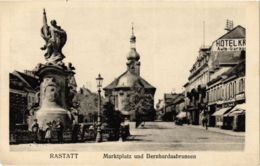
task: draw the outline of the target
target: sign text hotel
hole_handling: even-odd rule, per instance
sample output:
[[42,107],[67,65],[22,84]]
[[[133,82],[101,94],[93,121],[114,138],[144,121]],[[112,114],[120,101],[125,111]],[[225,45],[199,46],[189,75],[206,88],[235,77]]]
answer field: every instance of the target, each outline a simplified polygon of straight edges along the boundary
[[218,39],[220,40],[216,40],[215,43],[216,51],[238,51],[245,50],[246,46],[246,40],[244,39]]

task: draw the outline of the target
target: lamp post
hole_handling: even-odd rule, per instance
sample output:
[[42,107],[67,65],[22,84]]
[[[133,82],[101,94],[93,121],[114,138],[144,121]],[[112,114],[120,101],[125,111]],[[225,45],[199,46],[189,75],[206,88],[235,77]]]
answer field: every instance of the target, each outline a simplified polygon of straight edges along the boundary
[[98,119],[98,122],[97,126],[98,124],[97,131],[96,142],[102,142],[101,127],[101,93],[100,95],[101,91],[102,83],[103,79],[100,74],[99,74],[97,78],[96,77],[98,92],[98,117],[97,121]]

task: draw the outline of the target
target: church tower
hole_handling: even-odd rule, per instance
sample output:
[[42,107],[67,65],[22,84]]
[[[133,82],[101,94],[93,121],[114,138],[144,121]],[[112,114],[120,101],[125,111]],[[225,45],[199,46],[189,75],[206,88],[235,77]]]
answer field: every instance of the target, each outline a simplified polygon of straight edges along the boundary
[[136,38],[134,34],[134,28],[132,23],[132,34],[130,38],[130,51],[127,57],[127,70],[139,76],[140,76],[140,66],[141,64],[139,60],[140,58],[140,56],[136,50]]

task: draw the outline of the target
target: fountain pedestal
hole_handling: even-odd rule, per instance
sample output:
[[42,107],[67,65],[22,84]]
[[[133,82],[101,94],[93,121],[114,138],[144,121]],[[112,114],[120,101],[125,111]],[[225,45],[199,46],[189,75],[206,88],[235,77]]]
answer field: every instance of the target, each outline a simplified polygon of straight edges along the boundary
[[71,125],[71,115],[68,109],[68,106],[67,99],[69,95],[68,85],[69,83],[69,78],[68,80],[69,75],[74,74],[72,71],[69,71],[65,69],[61,66],[55,65],[44,65],[43,67],[39,68],[36,74],[40,77],[41,81],[40,90],[40,109],[36,112],[36,116],[35,116],[38,121],[40,127],[45,128],[46,128],[47,123],[50,122],[56,121],[56,123],[58,119],[62,122],[65,128],[69,128]]

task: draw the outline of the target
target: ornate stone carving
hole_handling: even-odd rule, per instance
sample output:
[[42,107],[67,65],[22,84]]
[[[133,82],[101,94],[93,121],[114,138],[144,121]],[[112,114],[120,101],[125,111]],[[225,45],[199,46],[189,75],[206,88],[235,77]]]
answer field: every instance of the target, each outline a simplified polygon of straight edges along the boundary
[[62,50],[62,49],[65,44],[67,40],[67,35],[65,31],[59,26],[57,24],[56,20],[51,20],[50,24],[52,25],[50,27],[47,23],[47,19],[46,14],[44,9],[43,16],[43,26],[41,29],[41,35],[42,37],[45,41],[45,45],[40,49],[45,50],[46,50],[46,53],[44,55],[45,58],[48,63],[57,64],[63,64],[62,60],[63,60],[65,56],[63,55]]
[[54,78],[44,78],[43,82],[42,83],[42,88],[43,96],[42,94],[43,99],[43,103],[46,107],[47,104],[47,106],[51,105],[53,105],[51,106],[56,105],[57,99],[59,93],[58,92],[59,90]]

